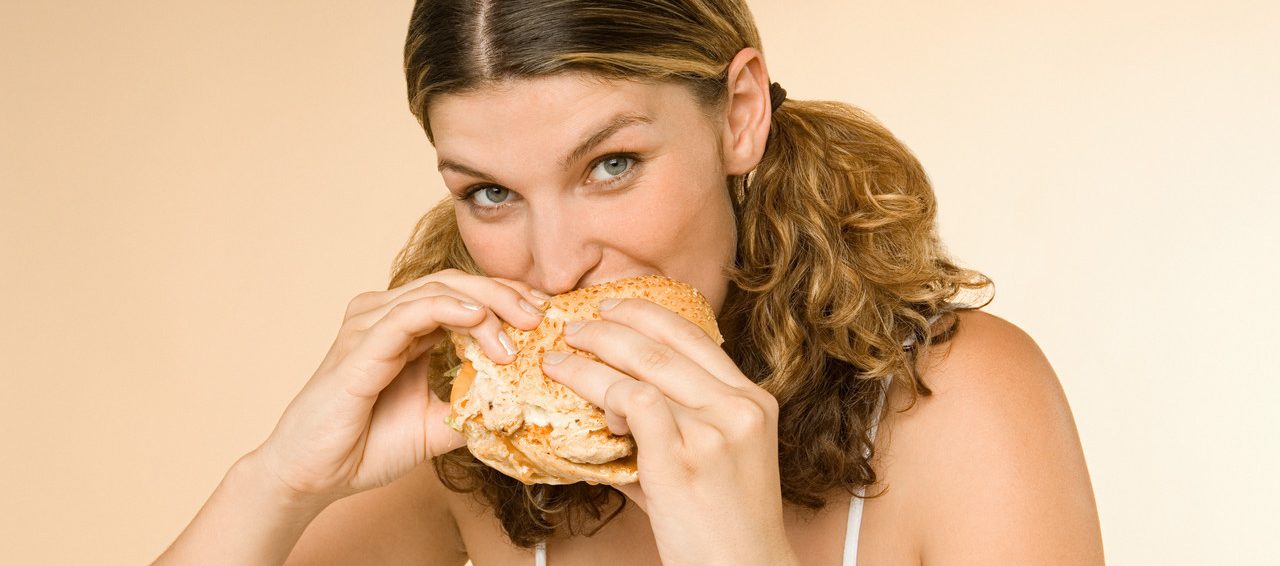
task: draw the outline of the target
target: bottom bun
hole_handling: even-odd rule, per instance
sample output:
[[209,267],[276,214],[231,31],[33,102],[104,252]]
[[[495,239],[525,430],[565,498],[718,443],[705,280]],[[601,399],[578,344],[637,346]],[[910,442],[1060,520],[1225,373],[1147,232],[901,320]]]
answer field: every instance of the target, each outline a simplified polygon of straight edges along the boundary
[[[506,434],[486,428],[483,415],[477,414],[461,423],[460,430],[468,441],[468,448],[477,459],[495,469],[526,484],[543,484],[562,485],[584,481],[590,484],[618,485],[638,482],[637,459],[633,449],[628,456],[600,464],[577,463],[558,456],[552,451],[549,427],[526,425],[510,434]],[[470,361],[464,361],[453,383],[451,398],[464,399],[475,376],[475,370]],[[631,442],[629,438],[615,437],[602,430],[590,433],[596,443]],[[458,429],[457,412],[451,412],[448,424]]]
[[535,427],[525,427],[511,435],[500,434],[484,427],[481,416],[465,421],[463,433],[468,439],[468,448],[477,459],[505,474],[527,484],[543,484],[562,485],[584,481],[590,484],[602,484],[617,485],[635,483],[638,479],[636,454],[603,464],[579,464],[556,456],[551,452],[544,435],[526,434]]

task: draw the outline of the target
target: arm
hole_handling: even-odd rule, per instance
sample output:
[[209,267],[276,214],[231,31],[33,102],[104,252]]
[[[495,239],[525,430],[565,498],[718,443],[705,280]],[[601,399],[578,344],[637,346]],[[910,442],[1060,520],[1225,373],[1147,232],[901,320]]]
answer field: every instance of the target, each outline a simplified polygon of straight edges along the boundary
[[234,463],[203,507],[170,547],[153,562],[154,566],[189,564],[224,564],[233,565],[282,564],[307,526],[327,506],[324,501],[304,498],[291,493],[262,466],[254,451],[247,454]]
[[893,439],[902,462],[897,488],[911,495],[911,506],[919,515],[917,539],[920,543],[922,565],[1027,564],[1103,564],[1101,533],[1091,484],[1072,414],[1055,373],[1034,341],[1016,326],[984,312],[962,313],[961,328],[948,347],[937,348],[945,357],[932,356],[922,375],[936,395],[921,399],[918,407],[902,415]]
[[[290,563],[346,563],[354,545],[367,545],[363,557],[402,559],[408,555],[442,557],[434,563],[450,563],[457,554],[459,543],[421,550],[427,536],[386,537],[428,517],[429,527],[439,523],[444,499],[416,497],[414,482],[405,479],[432,458],[466,443],[460,433],[443,423],[450,405],[428,390],[429,350],[442,340],[446,330],[471,334],[497,359],[509,357],[500,344],[501,320],[517,320],[519,328],[535,328],[542,318],[519,305],[522,301],[540,302],[527,286],[445,269],[385,291],[360,293],[349,304],[334,343],[314,375],[292,401],[265,442],[235,463],[195,518],[154,564],[283,564],[313,521],[320,517],[321,535],[311,536],[301,555]],[[387,489],[399,479],[408,491],[402,499],[400,489]],[[406,500],[420,505],[406,510]],[[335,503],[361,494],[350,502]]]
[[[236,462],[195,519],[153,566],[176,564],[202,564],[341,565],[363,563],[392,564],[427,564],[435,566],[460,566],[468,560],[462,539],[446,500],[448,494],[428,462],[386,486],[351,495],[326,505],[305,503],[288,493],[271,490],[273,484],[251,452]],[[269,503],[274,500],[283,503],[279,506]]]

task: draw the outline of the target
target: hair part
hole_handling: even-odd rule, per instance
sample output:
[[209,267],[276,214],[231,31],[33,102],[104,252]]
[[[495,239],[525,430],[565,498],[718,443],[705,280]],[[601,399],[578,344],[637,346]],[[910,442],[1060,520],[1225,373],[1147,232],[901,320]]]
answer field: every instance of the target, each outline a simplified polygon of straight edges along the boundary
[[[738,246],[734,264],[724,269],[731,289],[719,319],[725,350],[745,375],[778,398],[778,436],[783,500],[815,511],[825,505],[825,493],[838,488],[852,495],[859,488],[877,483],[869,428],[887,376],[905,385],[914,399],[931,393],[914,366],[933,345],[947,341],[959,328],[953,311],[985,307],[994,294],[991,280],[979,272],[959,267],[950,260],[936,234],[936,202],[929,180],[914,154],[868,113],[844,102],[788,100],[775,112],[764,154],[753,173],[726,178],[737,222]],[[418,0],[412,14],[404,51],[409,108],[434,144],[426,109],[435,96],[476,91],[510,81],[570,72],[592,80],[667,81],[685,85],[710,116],[727,101],[727,64],[744,47],[763,50],[749,8],[740,0],[656,0],[626,3],[577,0],[534,2]],[[527,548],[559,532],[592,535],[625,507],[626,499],[614,488],[602,485],[525,485],[477,461],[466,449],[438,456],[433,463],[443,483],[453,491],[474,493],[496,513],[512,544]],[[446,198],[422,217],[394,261],[389,289],[449,267],[483,276],[460,237],[452,200]],[[446,341],[429,353],[431,390],[446,400],[451,386],[443,371],[459,363]],[[961,302],[966,293],[987,291],[985,301]],[[901,347],[908,336],[915,336],[915,347]],[[933,329],[928,318],[945,314]]]

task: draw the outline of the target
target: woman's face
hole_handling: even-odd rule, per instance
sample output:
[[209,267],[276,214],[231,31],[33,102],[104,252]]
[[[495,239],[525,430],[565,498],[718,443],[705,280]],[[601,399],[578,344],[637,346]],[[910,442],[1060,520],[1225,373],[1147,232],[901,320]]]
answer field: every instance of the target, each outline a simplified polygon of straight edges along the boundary
[[486,275],[522,281],[552,295],[616,279],[658,273],[693,285],[705,294],[719,313],[729,287],[721,269],[734,260],[735,222],[727,189],[721,127],[703,113],[689,89],[673,84],[599,83],[564,74],[512,82],[498,88],[457,95],[444,95],[432,101],[429,114],[443,179],[456,200],[455,207],[460,233],[469,252]]

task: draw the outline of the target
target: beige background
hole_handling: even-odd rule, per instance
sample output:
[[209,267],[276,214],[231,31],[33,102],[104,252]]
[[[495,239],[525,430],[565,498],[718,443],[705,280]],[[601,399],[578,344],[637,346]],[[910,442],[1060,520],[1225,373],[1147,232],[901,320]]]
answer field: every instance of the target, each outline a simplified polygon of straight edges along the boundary
[[[11,564],[139,564],[156,556],[191,518],[235,458],[259,443],[327,350],[349,297],[384,287],[390,262],[418,216],[443,194],[431,148],[406,108],[400,56],[411,2],[183,2],[128,0],[67,3],[5,0],[0,15],[0,391],[0,562]],[[1277,564],[1278,428],[1272,407],[1280,392],[1274,360],[1277,316],[1280,94],[1280,10],[1271,2],[900,2],[779,1],[753,1],[772,75],[796,98],[844,100],[871,110],[918,154],[937,185],[943,235],[956,258],[993,276],[999,291],[989,310],[1022,326],[1039,341],[1059,373],[1075,413],[1095,487],[1111,564]]]

